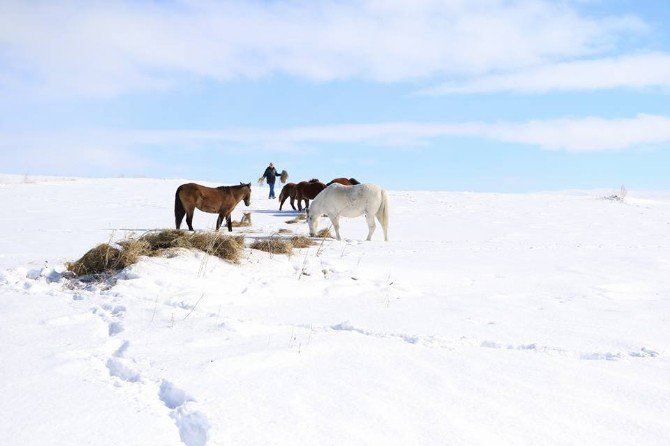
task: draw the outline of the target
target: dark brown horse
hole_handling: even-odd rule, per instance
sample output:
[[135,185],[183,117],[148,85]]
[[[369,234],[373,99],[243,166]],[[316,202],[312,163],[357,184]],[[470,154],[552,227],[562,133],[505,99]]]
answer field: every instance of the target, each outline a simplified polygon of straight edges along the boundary
[[192,224],[193,214],[195,208],[208,213],[215,213],[219,214],[216,225],[216,231],[220,228],[224,218],[226,219],[228,230],[232,231],[231,213],[238,203],[243,199],[246,206],[250,206],[251,192],[250,182],[246,184],[242,183],[238,186],[222,186],[214,188],[204,186],[193,183],[187,183],[178,187],[175,196],[175,217],[176,229],[180,229],[181,222],[186,214],[186,222],[190,231],[194,230]]
[[283,203],[290,197],[290,204],[294,211],[296,208],[294,202],[296,197],[295,193],[296,193],[296,183],[288,183],[284,185],[280,193],[279,199],[280,203],[279,210],[282,210]]
[[325,185],[328,186],[334,183],[335,183],[341,184],[346,186],[353,185],[357,185],[361,183],[354,178],[348,178],[350,179],[344,178],[335,178],[330,182]]
[[306,201],[305,202],[305,208],[308,209],[309,207],[309,200],[314,199],[322,190],[326,188],[326,185],[317,179],[313,179],[308,181],[303,181],[297,184],[296,189],[295,197],[298,203],[298,210],[302,212],[302,200]]

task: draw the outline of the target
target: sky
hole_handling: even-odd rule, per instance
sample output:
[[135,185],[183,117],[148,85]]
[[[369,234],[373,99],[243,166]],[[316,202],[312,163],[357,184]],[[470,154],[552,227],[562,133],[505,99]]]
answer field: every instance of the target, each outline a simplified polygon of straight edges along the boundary
[[653,0],[605,0],[507,1],[503,0],[235,1],[0,1],[0,173],[96,177],[137,176],[190,179],[224,184],[255,181],[270,161],[288,171],[292,181],[314,178],[354,177],[393,190],[454,190],[509,192],[597,188],[670,189],[670,28],[670,2]]

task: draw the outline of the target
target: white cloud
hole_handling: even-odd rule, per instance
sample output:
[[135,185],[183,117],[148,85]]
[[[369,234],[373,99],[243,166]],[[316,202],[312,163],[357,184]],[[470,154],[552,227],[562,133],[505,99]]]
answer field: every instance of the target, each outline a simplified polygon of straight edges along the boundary
[[670,88],[670,53],[649,53],[606,58],[558,63],[529,68],[510,73],[477,77],[460,82],[453,82],[429,89],[422,92],[428,94],[479,93],[504,92],[527,93],[541,93],[549,91],[569,91],[623,88],[641,89],[653,87]]
[[494,123],[473,122],[423,123],[404,122],[298,127],[272,130],[264,129],[235,129],[216,131],[175,130],[145,131],[104,130],[84,132],[63,132],[48,134],[0,134],[0,148],[3,152],[20,154],[24,164],[29,165],[32,158],[41,163],[48,155],[65,150],[68,155],[61,162],[73,162],[96,166],[114,165],[114,169],[137,168],[133,163],[133,153],[140,153],[139,158],[146,165],[162,158],[150,155],[167,150],[196,150],[203,149],[246,152],[250,150],[275,152],[304,151],[305,147],[313,149],[334,143],[368,147],[388,147],[392,149],[413,149],[448,137],[466,137],[538,147],[545,150],[560,150],[572,152],[585,152],[623,150],[646,146],[662,144],[670,145],[670,117],[650,115],[639,115],[633,118],[611,119],[593,117]]
[[539,120],[516,124],[503,123],[484,127],[482,136],[496,140],[533,145],[549,150],[563,150],[575,152],[621,150],[650,145],[661,144],[670,144],[670,117],[640,114],[634,118],[616,119],[608,119],[592,117],[588,118],[546,120]]
[[479,75],[611,51],[626,33],[645,31],[645,25],[637,18],[626,16],[591,18],[581,15],[569,2],[506,0],[439,0],[287,1],[214,1],[184,0],[172,2],[98,2],[76,1],[37,2],[3,1],[0,7],[0,92],[22,86],[39,94],[109,96],[133,90],[166,88],[200,79],[227,80],[240,77],[259,77],[280,73],[318,81],[361,79],[386,82],[409,81],[439,77]]

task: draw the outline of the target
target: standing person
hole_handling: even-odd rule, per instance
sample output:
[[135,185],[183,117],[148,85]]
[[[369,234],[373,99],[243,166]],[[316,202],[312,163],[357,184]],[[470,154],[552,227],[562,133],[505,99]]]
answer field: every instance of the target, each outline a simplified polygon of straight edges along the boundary
[[270,189],[269,195],[269,199],[275,199],[274,187],[276,178],[279,174],[274,166],[272,162],[270,162],[263,175],[261,178],[265,178],[266,179]]

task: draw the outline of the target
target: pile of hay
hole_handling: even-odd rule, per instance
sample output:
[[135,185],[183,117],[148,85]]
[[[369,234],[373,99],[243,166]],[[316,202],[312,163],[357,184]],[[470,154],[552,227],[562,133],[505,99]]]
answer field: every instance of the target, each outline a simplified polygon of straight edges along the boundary
[[293,247],[297,249],[306,248],[311,246],[315,243],[314,242],[311,238],[304,236],[295,236],[290,238],[290,241]]
[[299,214],[293,219],[285,221],[286,224],[293,224],[298,223],[302,221],[306,221],[306,215],[304,214]]
[[85,253],[83,257],[74,262],[66,263],[66,268],[71,272],[77,276],[100,274],[124,268],[130,264],[122,254],[122,251],[106,243],[99,245]]
[[280,177],[280,180],[282,184],[285,184],[288,178],[288,173],[286,170],[282,170]]
[[250,247],[253,249],[255,249],[267,252],[274,254],[284,254],[291,255],[293,250],[293,245],[290,241],[283,238],[277,237],[272,237],[267,239],[259,239],[253,242]]
[[166,255],[177,249],[196,249],[237,264],[242,256],[244,248],[244,236],[231,237],[218,232],[199,232],[195,233],[177,230],[165,230],[156,232],[150,232],[138,237],[130,237],[117,243],[120,248],[105,244],[99,245],[85,253],[83,257],[76,261],[66,264],[66,268],[77,276],[92,275],[110,273],[120,270],[137,262],[141,256],[153,257]]
[[247,227],[252,226],[251,217],[251,213],[249,212],[245,212],[239,222],[235,221],[232,221],[232,226],[235,227]]
[[282,228],[278,230],[279,235],[280,234],[292,234],[293,232],[293,231],[289,229]]
[[330,230],[330,228],[326,228],[317,232],[316,236],[314,237],[319,238],[334,238]]

